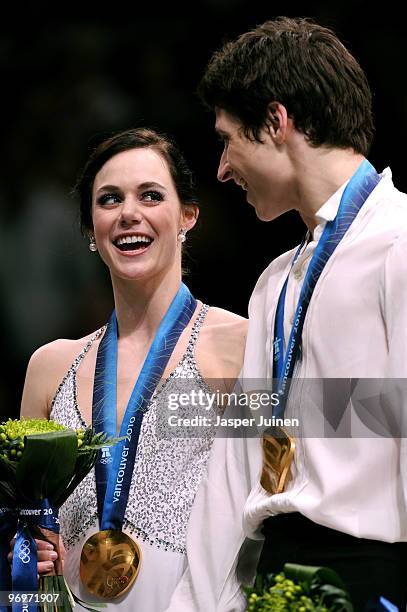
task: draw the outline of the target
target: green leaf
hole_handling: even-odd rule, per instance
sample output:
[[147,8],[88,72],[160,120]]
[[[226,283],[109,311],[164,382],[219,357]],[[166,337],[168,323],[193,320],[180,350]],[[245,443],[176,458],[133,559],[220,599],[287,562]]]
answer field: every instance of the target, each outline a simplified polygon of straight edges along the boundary
[[323,602],[330,610],[340,612],[353,612],[353,607],[351,602],[350,597],[346,591],[338,588],[330,584],[324,584],[322,585],[314,585],[315,589],[315,592],[322,596]]
[[0,482],[0,506],[5,507],[9,507],[13,508],[15,504],[15,500],[16,498],[15,493],[15,489],[9,486],[9,484],[5,482]]
[[337,597],[347,597],[347,593],[344,589],[340,589],[330,584],[325,584],[318,587],[318,592],[323,593],[330,597],[334,596]]
[[346,586],[336,572],[327,567],[308,566],[288,563],[284,565],[284,572],[287,577],[294,581],[305,581],[310,583],[316,580],[322,584],[325,583],[330,584],[344,590],[346,593]]
[[122,437],[109,438],[105,432],[95,433],[93,428],[87,428],[84,433],[82,446],[78,450],[77,458],[73,478],[67,485],[65,490],[61,491],[61,495],[58,501],[58,506],[62,505],[75,489],[78,485],[86,476],[95,464],[99,450],[106,446],[111,446],[126,438]]
[[4,457],[0,457],[0,506],[9,506],[14,507],[15,502],[18,497],[18,487],[16,477],[16,470],[17,464]]
[[337,598],[332,602],[331,606],[333,611],[336,612],[354,612],[354,609],[352,603],[347,599],[341,598]]
[[121,441],[125,439],[128,436],[116,437],[109,437],[103,432],[95,434],[93,429],[89,429],[85,434],[83,440],[83,444],[78,450],[79,453],[85,452],[93,450],[98,450],[103,448],[107,446],[112,446]]
[[260,591],[260,593],[263,589],[263,576],[260,574],[256,575],[255,586],[256,591]]
[[77,456],[77,439],[76,432],[68,429],[66,430],[26,436],[24,441],[25,445],[24,452],[16,471],[17,484],[27,501],[34,502],[47,498],[53,506],[57,497],[66,487],[72,478]]
[[98,451],[94,450],[83,453],[78,452],[74,470],[71,478],[64,489],[60,491],[60,494],[55,503],[56,507],[60,507],[72,493],[78,485],[87,475],[94,465],[96,460]]

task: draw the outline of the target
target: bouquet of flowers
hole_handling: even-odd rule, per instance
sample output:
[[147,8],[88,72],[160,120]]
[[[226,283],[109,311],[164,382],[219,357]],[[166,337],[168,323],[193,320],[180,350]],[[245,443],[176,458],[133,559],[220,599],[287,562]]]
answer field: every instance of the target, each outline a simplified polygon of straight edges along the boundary
[[270,574],[264,581],[261,576],[257,576],[254,587],[244,589],[248,600],[247,612],[353,612],[353,606],[342,582],[338,575],[328,568],[305,566],[293,564],[286,564],[283,572],[276,575]]
[[[75,603],[63,576],[60,551],[58,510],[94,465],[99,449],[116,443],[119,439],[108,439],[104,433],[96,434],[92,428],[71,430],[50,420],[40,419],[9,420],[0,424],[0,591],[10,591],[22,593],[32,592],[37,594],[32,599],[18,595],[19,600],[11,599],[9,605],[13,602],[13,610],[40,610],[45,612],[62,610],[70,612]],[[53,545],[58,557],[54,564],[54,571],[37,579],[37,547],[35,539],[45,540]],[[17,533],[11,569],[7,560],[11,538]]]

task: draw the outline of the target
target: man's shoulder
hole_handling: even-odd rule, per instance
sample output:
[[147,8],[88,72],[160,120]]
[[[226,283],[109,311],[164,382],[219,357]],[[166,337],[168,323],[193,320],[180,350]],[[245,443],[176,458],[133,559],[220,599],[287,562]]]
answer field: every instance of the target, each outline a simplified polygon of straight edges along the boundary
[[382,188],[377,194],[370,207],[368,206],[366,210],[366,216],[362,218],[361,228],[363,237],[370,238],[375,241],[379,249],[386,248],[391,249],[398,241],[407,239],[407,194],[402,192],[395,187],[391,180],[391,175],[385,175]]
[[394,185],[390,168],[386,168],[381,175],[382,179],[377,188],[372,192],[372,201],[380,205],[374,207],[376,212],[386,214],[387,210],[391,209],[394,214],[392,218],[395,223],[405,221],[407,222],[407,194],[401,191]]

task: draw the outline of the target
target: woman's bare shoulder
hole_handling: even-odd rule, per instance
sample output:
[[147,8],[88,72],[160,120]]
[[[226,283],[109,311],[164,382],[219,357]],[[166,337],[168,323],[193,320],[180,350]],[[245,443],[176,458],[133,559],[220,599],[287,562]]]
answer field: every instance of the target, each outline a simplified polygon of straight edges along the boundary
[[27,416],[48,417],[49,408],[57,388],[76,358],[95,334],[95,332],[81,338],[73,340],[69,339],[57,339],[41,346],[33,353],[29,361],[27,369],[23,393],[21,411],[22,415]]
[[248,325],[248,320],[236,314],[218,307],[211,307],[208,311],[202,331],[202,335],[212,348],[213,351],[216,346],[223,352],[229,353],[237,348],[241,352],[244,348],[246,340]]
[[78,339],[67,339],[63,338],[55,340],[43,345],[34,351],[30,359],[29,367],[51,367],[53,370],[57,370],[61,367],[69,368],[71,364],[95,334],[95,332]]
[[223,309],[215,307],[211,307],[208,312],[202,328],[198,345],[198,361],[205,378],[237,378],[242,365],[247,332],[248,321],[243,317]]
[[217,307],[210,307],[206,317],[205,323],[208,328],[213,327],[215,331],[219,331],[219,328],[223,328],[226,332],[229,331],[232,333],[239,333],[246,336],[248,323],[247,319],[230,311]]

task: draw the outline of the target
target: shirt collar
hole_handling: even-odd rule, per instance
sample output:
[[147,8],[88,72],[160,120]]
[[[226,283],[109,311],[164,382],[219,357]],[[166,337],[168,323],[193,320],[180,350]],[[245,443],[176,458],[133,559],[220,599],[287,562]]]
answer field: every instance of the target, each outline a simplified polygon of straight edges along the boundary
[[322,233],[327,222],[334,220],[337,214],[342,196],[345,189],[349,181],[349,180],[342,184],[339,188],[318,210],[315,214],[318,224],[313,231],[313,240],[318,241]]
[[[312,233],[312,241],[318,241],[322,234],[326,224],[328,221],[332,221],[336,217],[339,207],[342,195],[350,179],[346,180],[339,188],[320,208],[315,214],[318,224],[314,229]],[[392,173],[390,168],[386,167],[381,174],[382,180],[380,184],[381,186],[392,185]],[[373,193],[377,193],[376,188]]]

